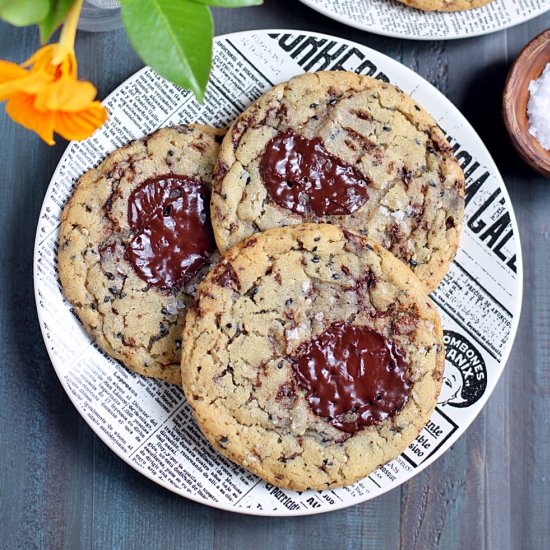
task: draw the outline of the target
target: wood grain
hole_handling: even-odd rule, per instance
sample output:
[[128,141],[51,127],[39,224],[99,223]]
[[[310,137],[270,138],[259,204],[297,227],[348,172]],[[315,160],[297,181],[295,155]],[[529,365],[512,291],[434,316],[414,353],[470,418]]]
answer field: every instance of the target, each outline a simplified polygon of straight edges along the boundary
[[[525,293],[521,326],[507,369],[482,414],[448,453],[406,485],[365,504],[329,514],[291,519],[245,517],[210,509],[172,494],[150,482],[117,458],[92,432],[73,408],[57,379],[41,339],[35,310],[32,283],[33,240],[42,198],[65,143],[49,148],[0,112],[0,348],[2,352],[0,386],[0,548],[13,549],[132,549],[167,548],[260,550],[264,548],[335,549],[532,549],[548,547],[550,532],[550,184],[520,161],[508,141],[500,113],[500,98],[508,68],[524,43],[550,25],[550,13],[510,30],[483,37],[447,42],[417,42],[380,37],[342,26],[291,0],[267,0],[263,8],[216,12],[217,34],[255,28],[296,28],[330,33],[368,45],[404,63],[432,82],[459,107],[481,135],[498,164],[512,196],[522,236],[525,267]],[[77,42],[80,75],[97,84],[101,98],[141,66],[122,31],[94,34],[80,33]],[[17,30],[2,23],[0,27],[0,58],[22,62],[38,44],[34,29]]]

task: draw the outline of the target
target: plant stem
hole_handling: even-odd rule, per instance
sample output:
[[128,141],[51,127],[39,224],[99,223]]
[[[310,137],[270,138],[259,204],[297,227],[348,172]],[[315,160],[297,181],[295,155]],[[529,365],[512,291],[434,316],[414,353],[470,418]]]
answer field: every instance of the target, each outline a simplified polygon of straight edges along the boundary
[[83,2],[83,0],[76,0],[66,16],[61,32],[57,50],[52,59],[51,63],[55,65],[60,63],[68,52],[74,52],[74,45],[78,22]]

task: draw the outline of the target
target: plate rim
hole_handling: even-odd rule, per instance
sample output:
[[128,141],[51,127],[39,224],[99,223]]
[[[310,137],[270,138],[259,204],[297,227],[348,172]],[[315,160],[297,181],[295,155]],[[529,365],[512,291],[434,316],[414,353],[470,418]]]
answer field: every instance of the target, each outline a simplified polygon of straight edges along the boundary
[[[444,102],[448,112],[454,119],[458,117],[461,122],[479,141],[485,150],[488,159],[487,168],[498,178],[503,195],[508,202],[512,228],[517,241],[517,279],[518,297],[514,303],[513,318],[514,322],[500,362],[502,367],[479,401],[479,409],[477,413],[460,426],[457,430],[442,446],[440,451],[435,453],[410,472],[405,475],[398,485],[385,487],[383,491],[375,495],[352,502],[343,503],[323,510],[309,509],[293,511],[285,510],[258,510],[233,507],[221,503],[213,502],[198,495],[185,494],[163,481],[156,478],[145,468],[131,461],[118,447],[113,445],[104,433],[89,422],[84,409],[74,397],[57,364],[60,360],[51,351],[48,345],[43,316],[39,307],[40,297],[38,293],[39,283],[38,263],[40,240],[39,230],[51,187],[65,155],[74,142],[69,142],[50,178],[44,197],[37,222],[33,253],[33,282],[35,302],[42,338],[52,366],[66,394],[86,424],[112,452],[135,470],[158,485],[179,496],[210,507],[239,514],[266,517],[298,517],[314,515],[340,510],[364,503],[397,488],[417,475],[434,462],[443,456],[449,449],[465,432],[483,410],[489,397],[493,392],[507,364],[518,330],[522,308],[524,284],[523,271],[523,257],[520,236],[514,208],[505,183],[491,154],[475,129],[455,105],[440,91],[420,75],[398,61],[379,51],[354,41],[319,32],[293,29],[272,28],[243,31],[215,36],[214,41],[240,36],[261,34],[294,33],[332,39],[363,48],[383,57],[388,63],[397,65],[409,75],[421,79],[431,92],[436,94]],[[122,82],[102,99],[103,103],[136,76],[150,69],[146,64]]]
[[[316,0],[298,0],[303,4],[326,17],[352,28],[378,35],[387,37],[423,41],[437,41],[456,40],[472,38],[486,35],[496,33],[527,22],[550,11],[550,5],[546,10],[530,15],[526,18],[516,22],[510,22],[496,29],[485,31],[479,31],[467,34],[462,34],[450,36],[439,36],[435,35],[417,36],[381,30],[371,26],[355,22],[318,5]],[[446,12],[438,12],[444,15]],[[409,9],[417,9],[411,7]]]

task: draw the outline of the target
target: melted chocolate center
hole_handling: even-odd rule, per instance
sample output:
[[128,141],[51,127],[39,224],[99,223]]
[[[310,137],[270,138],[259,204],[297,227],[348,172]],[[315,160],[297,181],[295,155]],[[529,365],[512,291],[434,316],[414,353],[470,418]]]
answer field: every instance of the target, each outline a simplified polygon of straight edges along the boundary
[[367,188],[369,181],[354,167],[333,155],[325,148],[321,138],[308,139],[289,130],[277,135],[268,143],[260,163],[260,174],[269,194],[276,204],[295,213],[303,215],[309,212],[316,216],[333,215],[349,215],[363,205],[368,198]]
[[148,283],[166,289],[181,286],[190,280],[205,263],[215,248],[213,235],[209,220],[209,189],[201,182],[185,176],[167,175],[149,179],[131,193],[128,202],[128,221],[134,236],[126,246],[126,256],[140,278]]
[[300,345],[293,356],[293,370],[295,378],[300,386],[306,393],[306,397],[314,413],[330,421],[333,426],[347,433],[355,433],[366,427],[379,423],[403,409],[408,400],[411,384],[408,367],[403,354],[381,334],[363,326],[348,326],[342,322],[334,324],[315,339]]

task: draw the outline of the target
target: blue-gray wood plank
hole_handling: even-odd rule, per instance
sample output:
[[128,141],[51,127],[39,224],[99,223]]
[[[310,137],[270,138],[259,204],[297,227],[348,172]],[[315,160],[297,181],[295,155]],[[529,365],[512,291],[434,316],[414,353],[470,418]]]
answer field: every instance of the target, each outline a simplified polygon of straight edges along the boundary
[[[445,93],[474,125],[494,157],[507,184],[518,217],[525,261],[525,293],[521,324],[509,364],[487,406],[465,434],[442,458],[408,483],[376,499],[345,510],[311,517],[290,519],[246,517],[211,509],[172,494],[138,474],[114,455],[93,433],[71,405],[54,372],[41,339],[35,311],[32,278],[33,239],[40,207],[50,177],[66,145],[61,139],[53,149],[0,114],[0,549],[65,549],[232,548],[241,549],[285,548],[462,549],[540,549],[550,547],[550,333],[550,182],[523,165],[508,143],[501,117],[501,94],[507,70],[524,43],[550,25],[550,13],[512,29],[487,36],[448,42],[418,42],[381,37],[345,27],[312,11],[295,0],[266,0],[264,7],[215,13],[218,34],[257,28],[292,28],[325,32],[360,42],[383,52],[417,71]],[[101,99],[142,65],[122,31],[95,34],[79,33],[77,44],[80,76],[97,84]],[[21,62],[36,48],[39,39],[34,29],[17,29],[0,23],[0,58]]]

